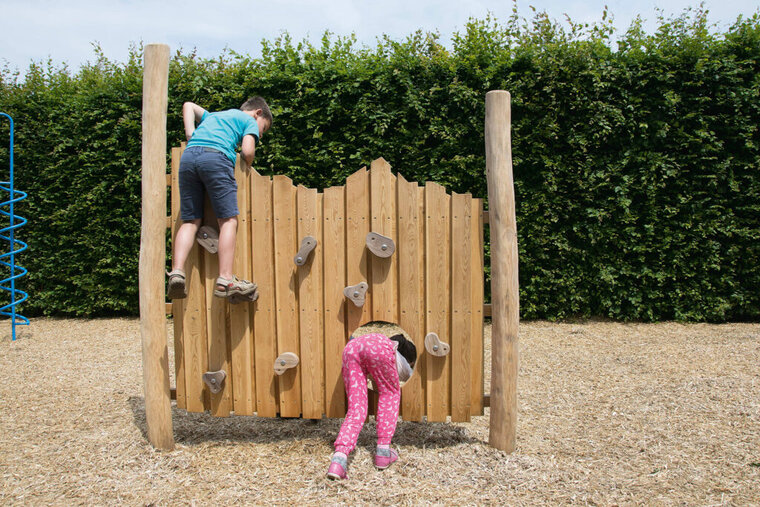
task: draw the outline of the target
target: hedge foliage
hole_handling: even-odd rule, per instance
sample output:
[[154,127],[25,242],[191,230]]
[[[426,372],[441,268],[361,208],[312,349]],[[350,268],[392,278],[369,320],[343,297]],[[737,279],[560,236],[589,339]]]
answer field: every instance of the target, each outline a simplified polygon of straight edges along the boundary
[[[297,183],[319,188],[342,183],[347,175],[381,155],[410,180],[439,182],[451,190],[486,197],[483,124],[485,91],[504,88],[512,93],[513,146],[520,256],[521,313],[523,318],[609,317],[615,319],[717,321],[760,318],[760,63],[760,17],[741,18],[723,32],[709,26],[705,12],[691,10],[676,18],[660,19],[655,34],[644,33],[638,21],[623,35],[615,36],[606,15],[596,25],[558,24],[541,13],[525,18],[471,20],[446,48],[435,34],[416,33],[401,41],[382,39],[373,47],[358,47],[354,39],[325,35],[321,44],[295,43],[287,35],[263,43],[260,59],[229,52],[210,60],[179,51],[170,62],[169,147],[182,141],[181,103],[189,99],[212,111],[239,106],[251,94],[268,98],[276,121],[256,153],[259,172],[288,174]],[[140,213],[141,47],[134,47],[127,63],[112,63],[96,49],[95,61],[77,71],[35,62],[22,75],[7,68],[1,73],[0,108],[15,117],[17,185],[31,196],[18,208],[31,221],[21,234],[31,248],[19,259],[31,272],[23,283],[32,296],[24,309],[27,314],[80,315],[136,314]],[[7,168],[7,147],[2,147],[0,162]],[[0,135],[7,140],[7,123],[0,121]]]

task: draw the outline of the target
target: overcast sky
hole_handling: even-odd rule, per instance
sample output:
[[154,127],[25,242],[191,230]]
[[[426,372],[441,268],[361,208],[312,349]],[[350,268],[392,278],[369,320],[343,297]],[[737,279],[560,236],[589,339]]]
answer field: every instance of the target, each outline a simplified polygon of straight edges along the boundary
[[[216,57],[227,47],[239,53],[259,55],[261,39],[272,40],[286,30],[296,40],[307,38],[317,42],[326,30],[342,35],[355,33],[360,43],[372,45],[382,33],[398,40],[418,29],[440,32],[443,43],[448,43],[451,34],[462,29],[470,17],[483,19],[490,11],[497,19],[506,20],[511,13],[512,0],[272,0],[265,2],[254,0],[57,0],[0,0],[0,62],[24,70],[31,61],[46,61],[49,57],[56,64],[66,63],[74,70],[87,61],[94,61],[93,43],[99,43],[108,59],[122,62],[127,59],[130,43],[168,43],[172,49],[197,50],[201,57]],[[698,6],[697,0],[542,0],[518,1],[521,16],[531,17],[530,4],[558,20],[564,20],[565,12],[575,21],[599,21],[605,4],[613,14],[618,31],[624,31],[638,13],[645,19],[645,29],[652,33],[656,18],[655,5],[664,10],[664,15],[679,14],[688,6]],[[705,7],[710,11],[709,19],[725,29],[740,15],[751,16],[758,8],[758,0],[705,0]]]

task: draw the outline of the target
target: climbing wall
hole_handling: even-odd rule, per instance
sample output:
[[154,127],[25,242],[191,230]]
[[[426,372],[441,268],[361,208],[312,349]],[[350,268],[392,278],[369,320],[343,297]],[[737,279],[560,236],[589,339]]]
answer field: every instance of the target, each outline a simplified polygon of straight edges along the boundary
[[[464,421],[483,413],[483,200],[460,194],[448,194],[443,186],[429,182],[422,186],[393,174],[386,160],[378,159],[348,177],[344,186],[316,190],[294,185],[286,176],[268,177],[236,168],[240,212],[234,270],[239,277],[257,282],[259,295],[257,301],[234,304],[212,295],[218,268],[216,255],[200,247],[193,248],[187,262],[188,298],[173,301],[177,406],[192,412],[209,411],[216,416],[248,415],[314,418],[345,416],[346,405],[341,376],[341,351],[354,330],[374,320],[399,324],[416,344],[419,356],[415,375],[402,389],[401,415],[405,420]],[[179,198],[177,175],[182,148],[172,149],[171,201],[173,210],[169,221],[173,238],[179,223]],[[204,224],[216,228],[215,219],[208,205]]]

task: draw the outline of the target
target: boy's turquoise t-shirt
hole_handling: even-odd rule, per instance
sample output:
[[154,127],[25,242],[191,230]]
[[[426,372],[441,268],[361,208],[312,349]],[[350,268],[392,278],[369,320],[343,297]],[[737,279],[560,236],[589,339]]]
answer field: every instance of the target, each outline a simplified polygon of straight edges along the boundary
[[186,147],[208,147],[216,149],[222,152],[235,164],[236,158],[236,150],[245,135],[253,135],[257,143],[259,140],[259,130],[257,122],[249,115],[239,109],[232,109],[224,111],[212,113],[204,111],[201,121]]

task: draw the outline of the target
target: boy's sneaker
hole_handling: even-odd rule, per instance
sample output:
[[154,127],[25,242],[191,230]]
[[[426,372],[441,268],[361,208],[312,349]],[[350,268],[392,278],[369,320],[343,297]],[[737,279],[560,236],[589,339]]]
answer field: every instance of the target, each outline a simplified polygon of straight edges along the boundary
[[169,300],[186,298],[187,294],[186,287],[186,275],[184,271],[179,269],[175,269],[167,273],[168,277],[168,285],[167,296]]
[[387,468],[394,462],[398,459],[398,454],[392,449],[382,449],[378,448],[376,451],[375,460],[375,464],[376,468],[382,470]]
[[348,478],[345,469],[346,469],[347,463],[345,459],[341,457],[333,457],[327,473],[327,478],[334,480],[340,480]]
[[216,286],[214,292],[214,296],[228,298],[234,296],[247,296],[256,292],[257,286],[255,283],[245,280],[241,280],[234,276],[230,279],[226,279],[222,277],[218,277],[216,280]]

